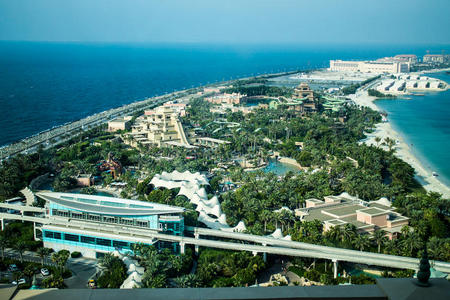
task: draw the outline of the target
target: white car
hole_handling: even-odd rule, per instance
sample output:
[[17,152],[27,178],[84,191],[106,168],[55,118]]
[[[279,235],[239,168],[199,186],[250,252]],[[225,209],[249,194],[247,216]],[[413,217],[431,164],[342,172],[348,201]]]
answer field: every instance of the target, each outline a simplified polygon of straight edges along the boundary
[[27,282],[26,281],[24,278],[22,278],[17,281],[13,281],[12,284],[17,285],[23,284]]
[[43,267],[40,271],[43,276],[47,276],[51,274],[50,273],[48,269],[44,268]]

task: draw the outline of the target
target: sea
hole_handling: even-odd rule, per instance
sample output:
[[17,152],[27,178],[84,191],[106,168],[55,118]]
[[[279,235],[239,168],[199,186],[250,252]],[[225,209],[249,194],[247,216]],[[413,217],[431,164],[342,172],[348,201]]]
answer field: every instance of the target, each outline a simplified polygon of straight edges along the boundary
[[[380,109],[388,113],[388,119],[394,129],[400,134],[408,144],[414,156],[416,156],[425,168],[432,172],[436,172],[440,181],[450,187],[450,89],[443,92],[435,92],[409,96],[405,98],[377,100],[375,103]],[[450,75],[445,72],[429,73],[425,75],[431,77],[443,80],[450,84]]]
[[[306,70],[328,67],[330,59],[372,59],[404,53],[422,56],[428,52],[439,53],[443,50],[450,51],[450,45],[345,45],[309,44],[287,45],[245,44],[141,44],[24,42],[1,41],[0,49],[0,146],[6,145],[50,128],[80,119],[92,114],[157,95],[216,82],[268,73],[295,70]],[[380,103],[388,111],[395,126],[408,137],[418,150],[442,176],[449,178],[450,172],[448,152],[449,115],[444,103],[448,97],[448,92],[444,94],[428,95],[423,98],[417,97],[408,101]],[[440,144],[429,143],[430,137],[445,137]],[[404,123],[418,125],[420,130],[415,130]],[[431,121],[427,121],[424,116],[432,113]],[[421,101],[427,106],[414,104]]]

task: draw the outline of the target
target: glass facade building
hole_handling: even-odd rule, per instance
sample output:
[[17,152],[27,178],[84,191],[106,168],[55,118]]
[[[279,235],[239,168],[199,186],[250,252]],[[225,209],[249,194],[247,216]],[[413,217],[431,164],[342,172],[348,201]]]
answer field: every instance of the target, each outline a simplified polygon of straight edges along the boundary
[[184,231],[184,219],[182,215],[184,208],[177,207],[141,201],[101,196],[47,192],[42,192],[37,195],[46,201],[46,215],[58,221],[61,226],[51,225],[43,225],[41,229],[44,246],[58,251],[62,249],[81,252],[86,257],[97,257],[107,252],[115,251],[124,252],[131,251],[133,244],[138,243],[153,245],[158,248],[169,248],[176,253],[180,252],[178,243],[161,241],[149,238],[139,238],[137,234],[141,233],[145,237],[146,231],[173,235],[182,236]]

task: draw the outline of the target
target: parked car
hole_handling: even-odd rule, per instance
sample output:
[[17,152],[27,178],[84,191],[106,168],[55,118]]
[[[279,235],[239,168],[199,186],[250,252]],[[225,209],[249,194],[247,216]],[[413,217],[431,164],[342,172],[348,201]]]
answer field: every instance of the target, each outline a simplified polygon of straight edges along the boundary
[[16,264],[10,264],[8,268],[8,271],[12,272],[16,272],[20,270],[19,269]]
[[50,274],[49,270],[46,268],[42,268],[40,271],[43,276],[49,276]]
[[17,281],[13,281],[12,284],[16,285],[25,284],[26,282],[27,281],[23,278],[22,278]]
[[95,280],[91,279],[88,281],[88,287],[93,289],[96,288],[96,284]]

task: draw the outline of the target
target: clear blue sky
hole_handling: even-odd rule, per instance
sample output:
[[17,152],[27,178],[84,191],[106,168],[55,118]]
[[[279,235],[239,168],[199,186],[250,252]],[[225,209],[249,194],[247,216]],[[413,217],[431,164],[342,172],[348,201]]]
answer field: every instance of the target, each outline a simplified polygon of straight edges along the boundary
[[302,44],[313,43],[383,43],[389,44],[410,43],[450,44],[450,0],[251,0],[58,0],[0,0],[0,40],[120,42],[243,43],[265,43],[269,44],[284,43]]

